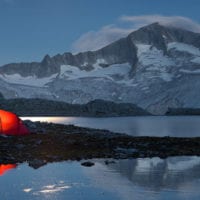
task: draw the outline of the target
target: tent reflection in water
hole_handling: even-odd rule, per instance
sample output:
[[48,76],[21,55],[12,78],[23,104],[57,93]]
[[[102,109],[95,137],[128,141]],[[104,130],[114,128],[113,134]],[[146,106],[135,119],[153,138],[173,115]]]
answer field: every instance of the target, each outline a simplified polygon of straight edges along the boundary
[[27,128],[19,118],[16,114],[4,110],[0,110],[0,134],[9,135],[26,135],[30,134],[30,132]]
[[0,176],[4,175],[6,171],[7,172],[8,170],[15,169],[17,166],[17,164],[0,164]]

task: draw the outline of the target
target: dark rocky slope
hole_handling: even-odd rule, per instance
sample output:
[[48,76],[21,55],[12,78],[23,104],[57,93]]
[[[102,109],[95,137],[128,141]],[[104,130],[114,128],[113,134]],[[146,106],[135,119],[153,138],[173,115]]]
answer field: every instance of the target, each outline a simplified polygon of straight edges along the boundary
[[20,116],[87,116],[100,117],[123,116],[131,116],[150,115],[148,112],[132,104],[124,103],[117,104],[117,103],[107,101],[99,100],[92,101],[88,103],[83,105],[75,104],[70,104],[63,102],[59,102],[47,100],[39,99],[11,99],[7,100],[2,98],[0,101],[0,105],[1,109],[7,110],[15,113]]

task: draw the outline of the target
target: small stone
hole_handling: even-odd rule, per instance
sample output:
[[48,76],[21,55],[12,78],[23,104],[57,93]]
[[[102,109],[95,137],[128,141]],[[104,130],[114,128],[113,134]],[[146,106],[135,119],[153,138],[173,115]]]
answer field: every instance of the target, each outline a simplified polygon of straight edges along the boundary
[[95,163],[89,161],[81,163],[81,165],[86,167],[90,167],[94,165],[95,165]]
[[29,161],[29,166],[34,167],[32,168],[37,169],[42,166],[47,164],[47,161],[45,160],[34,159],[34,160]]

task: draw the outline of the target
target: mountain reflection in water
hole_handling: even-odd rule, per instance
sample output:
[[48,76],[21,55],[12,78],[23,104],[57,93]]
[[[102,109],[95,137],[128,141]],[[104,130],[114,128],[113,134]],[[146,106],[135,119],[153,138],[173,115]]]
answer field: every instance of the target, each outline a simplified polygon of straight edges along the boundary
[[200,179],[200,157],[197,157],[172,157],[165,159],[156,158],[152,158],[125,160],[119,160],[116,164],[112,164],[108,166],[111,170],[118,171],[121,175],[125,177],[133,183],[140,186],[149,188],[159,192],[162,188],[166,188],[177,189],[181,185],[188,182],[192,181],[196,179]]
[[[171,199],[175,200],[188,199],[192,199],[199,200],[200,192],[199,188],[200,184],[200,157],[171,157],[166,159],[154,158],[145,158],[125,160],[117,160],[95,159],[91,161],[96,163],[93,167],[83,167],[80,162],[75,161],[71,162],[51,163],[41,167],[36,170],[25,164],[18,165],[17,170],[15,170],[11,173],[6,173],[4,176],[0,177],[0,194],[3,199],[11,200],[18,196],[21,200],[34,199],[84,199],[91,200],[95,199],[100,200],[100,199],[109,200],[113,199],[120,200],[129,200],[134,199],[138,200],[143,199]],[[14,164],[13,168],[17,166]]]
[[96,186],[109,191],[113,193],[118,193],[121,199],[132,199],[133,195],[135,199],[173,199],[177,200],[183,198],[183,196],[189,199],[199,199],[200,193],[199,189],[200,181],[200,157],[194,157],[171,157],[167,159],[153,158],[138,159],[126,160],[119,160],[114,163],[108,164],[110,165],[105,165],[103,161],[99,161],[96,164],[96,168],[91,168],[91,170],[86,170],[85,172],[92,180]]

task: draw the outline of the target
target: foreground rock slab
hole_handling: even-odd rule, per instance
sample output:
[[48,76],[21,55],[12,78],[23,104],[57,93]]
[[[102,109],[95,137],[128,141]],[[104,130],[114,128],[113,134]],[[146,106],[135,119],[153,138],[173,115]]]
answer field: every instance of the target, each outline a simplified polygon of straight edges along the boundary
[[111,158],[120,159],[144,157],[158,157],[165,158],[169,156],[196,155],[200,156],[200,138],[184,138],[162,137],[134,137],[122,134],[113,133],[105,130],[101,130],[77,127],[72,125],[61,125],[49,123],[43,123],[37,122],[35,123],[28,121],[26,123],[33,133],[27,136],[0,136],[0,163],[17,163],[28,162],[30,166],[37,168],[50,162],[69,160],[78,160],[96,158]]

